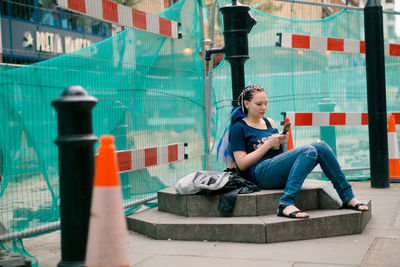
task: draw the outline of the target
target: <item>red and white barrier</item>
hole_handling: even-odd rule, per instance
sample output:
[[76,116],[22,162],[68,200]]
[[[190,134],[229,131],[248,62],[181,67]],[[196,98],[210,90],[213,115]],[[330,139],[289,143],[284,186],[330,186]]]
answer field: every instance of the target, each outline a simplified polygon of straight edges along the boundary
[[390,116],[389,122],[388,133],[388,147],[389,167],[389,171],[390,181],[393,182],[400,182],[400,160],[398,146],[397,136],[395,122],[395,118],[394,116]]
[[178,29],[178,22],[159,17],[152,14],[150,14],[125,6],[109,0],[57,0],[57,5],[61,8],[66,9],[83,14],[90,17],[132,28],[143,30],[148,32],[173,38],[179,38]]
[[129,150],[117,151],[116,154],[118,161],[119,168],[119,172],[123,172],[142,169],[153,166],[161,164],[168,163],[185,159],[185,155],[184,151],[185,143],[176,143],[178,144],[165,145],[163,146]]
[[[327,126],[362,125],[368,125],[368,113],[362,112],[286,112],[286,116],[294,126]],[[400,112],[388,112],[388,117],[393,114],[395,117],[396,124],[400,124]]]
[[[322,51],[330,51],[350,53],[365,53],[365,41],[356,40],[339,38],[323,37],[296,34],[286,33],[277,33],[279,40],[275,45],[278,46],[289,48],[306,49]],[[384,46],[385,56],[400,56],[400,44],[393,44],[385,43]]]

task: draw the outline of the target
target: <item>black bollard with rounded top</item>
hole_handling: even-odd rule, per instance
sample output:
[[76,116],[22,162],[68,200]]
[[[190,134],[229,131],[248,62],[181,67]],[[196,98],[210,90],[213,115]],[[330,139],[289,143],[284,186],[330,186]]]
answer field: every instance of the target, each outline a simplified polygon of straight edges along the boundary
[[55,142],[59,150],[60,203],[61,235],[61,260],[58,264],[59,267],[76,266],[84,266],[90,211],[90,207],[94,173],[94,145],[97,141],[97,137],[93,134],[92,119],[92,109],[97,104],[97,99],[88,95],[84,89],[80,86],[71,86],[62,93],[62,96],[54,100],[51,104],[57,112],[58,124],[58,135]]
[[386,188],[390,187],[389,178],[388,156],[387,119],[386,97],[385,74],[384,51],[383,24],[382,7],[378,0],[368,0],[364,10],[364,19],[366,66],[368,113],[369,145],[370,155],[371,188]]

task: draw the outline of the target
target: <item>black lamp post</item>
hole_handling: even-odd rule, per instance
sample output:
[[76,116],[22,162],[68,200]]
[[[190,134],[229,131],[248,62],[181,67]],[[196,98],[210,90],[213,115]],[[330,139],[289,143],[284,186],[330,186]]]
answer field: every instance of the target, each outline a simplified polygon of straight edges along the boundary
[[244,69],[244,62],[249,59],[248,44],[248,34],[257,21],[252,17],[249,11],[250,7],[243,5],[236,1],[232,1],[232,3],[219,9],[223,15],[223,25],[224,31],[223,31],[225,46],[222,48],[214,48],[206,51],[206,60],[210,60],[211,54],[218,53],[225,53],[226,59],[231,64],[232,88],[232,95],[233,99],[232,104],[234,106],[238,106],[237,99],[239,95],[245,86]]

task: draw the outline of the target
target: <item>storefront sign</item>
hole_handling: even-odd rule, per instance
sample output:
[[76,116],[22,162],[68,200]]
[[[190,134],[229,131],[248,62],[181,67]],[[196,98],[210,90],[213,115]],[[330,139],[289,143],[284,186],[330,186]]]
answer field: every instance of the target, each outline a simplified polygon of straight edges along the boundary
[[[63,54],[72,52],[88,46],[106,38],[88,35],[66,30],[43,26],[38,26],[34,24],[18,21],[6,18],[1,18],[1,31],[3,35],[3,54],[11,54],[19,56],[24,56],[32,58],[46,59]],[[92,54],[98,51],[91,51]]]

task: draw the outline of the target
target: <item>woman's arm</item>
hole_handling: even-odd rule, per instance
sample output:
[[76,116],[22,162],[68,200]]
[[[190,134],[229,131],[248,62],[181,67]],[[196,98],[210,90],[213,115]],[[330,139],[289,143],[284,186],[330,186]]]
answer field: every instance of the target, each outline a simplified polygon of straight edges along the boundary
[[240,170],[244,171],[250,167],[264,156],[268,151],[270,149],[273,147],[279,146],[281,142],[281,140],[283,136],[279,134],[275,134],[271,136],[270,136],[267,141],[262,144],[261,146],[254,151],[248,154],[244,151],[234,151],[233,154],[236,162]]

